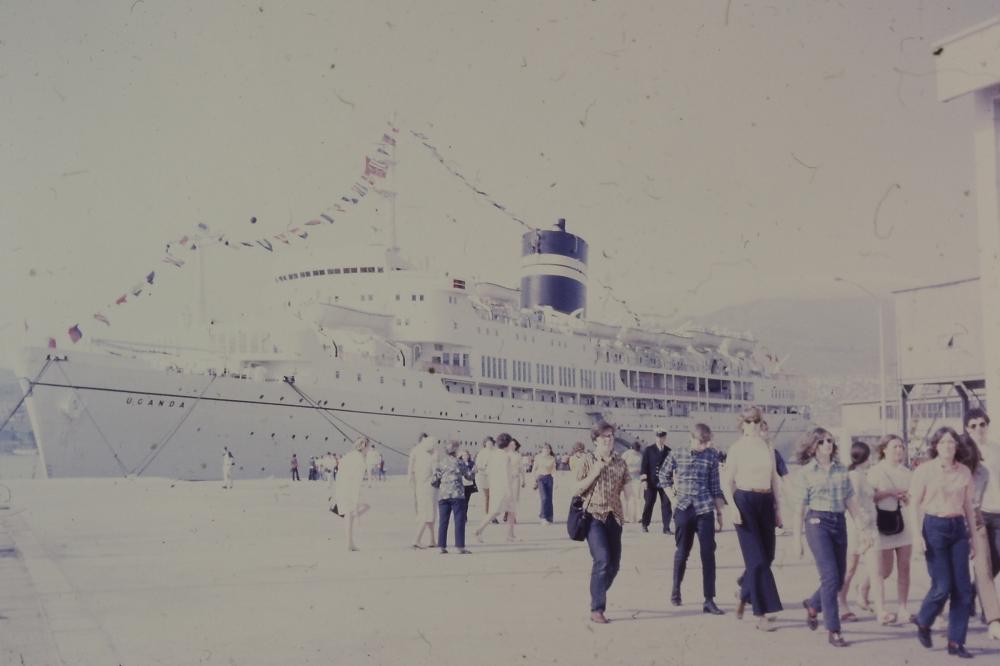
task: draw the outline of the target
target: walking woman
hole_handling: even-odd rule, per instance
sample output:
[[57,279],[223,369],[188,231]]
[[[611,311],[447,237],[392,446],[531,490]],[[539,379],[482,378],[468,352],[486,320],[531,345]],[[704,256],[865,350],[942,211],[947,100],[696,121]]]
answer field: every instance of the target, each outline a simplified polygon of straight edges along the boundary
[[[857,617],[850,607],[848,598],[852,582],[860,567],[860,583],[858,587],[861,598],[860,607],[868,611],[872,610],[869,598],[871,587],[875,587],[875,614],[878,621],[883,624],[888,624],[890,617],[885,610],[884,584],[879,574],[879,562],[877,550],[874,546],[874,531],[871,539],[862,545],[861,527],[853,517],[847,519],[847,567],[843,584],[838,596],[842,622],[857,621]],[[851,462],[848,468],[848,475],[855,495],[867,518],[874,516],[874,492],[868,481],[868,465],[871,455],[871,449],[868,444],[862,441],[855,441],[852,445],[850,454]]]
[[532,470],[535,476],[535,484],[540,494],[540,518],[543,524],[550,525],[554,519],[552,498],[553,490],[553,476],[556,462],[553,450],[550,444],[546,442],[542,447],[542,452],[535,457]]
[[917,523],[922,525],[922,539],[931,580],[931,587],[920,608],[916,620],[919,642],[926,648],[932,647],[931,625],[950,600],[948,630],[948,654],[965,658],[971,657],[964,647],[973,596],[973,590],[969,572],[969,559],[974,557],[975,552],[969,529],[975,526],[972,501],[974,491],[972,473],[956,459],[959,443],[959,435],[950,427],[941,427],[933,435],[928,445],[929,460],[918,467],[913,476],[911,495]]
[[497,522],[496,518],[505,513],[509,514],[507,541],[514,542],[516,538],[514,532],[516,524],[516,507],[513,500],[514,496],[514,482],[516,475],[512,468],[513,464],[510,452],[513,448],[513,438],[507,433],[501,433],[496,437],[495,448],[489,459],[488,480],[493,497],[492,507],[474,533],[478,542],[483,543],[482,533],[489,524]]
[[435,547],[434,523],[437,506],[437,488],[432,485],[432,475],[436,465],[438,456],[438,439],[425,435],[419,443],[410,451],[408,476],[414,495],[414,508],[417,522],[419,526],[412,548],[417,549],[423,549],[422,542],[423,535],[426,530],[430,542],[429,547]]
[[844,584],[848,540],[845,513],[848,509],[859,530],[859,551],[865,551],[873,544],[872,519],[862,508],[856,496],[846,468],[838,462],[836,441],[832,434],[822,428],[815,428],[804,438],[797,457],[802,467],[798,479],[800,485],[799,510],[794,523],[795,535],[800,557],[803,553],[803,527],[820,576],[820,586],[812,596],[802,602],[807,614],[807,625],[812,631],[818,627],[818,613],[824,613],[824,625],[828,631],[828,642],[835,647],[844,647],[848,645],[841,634],[838,594]]
[[897,594],[899,606],[896,614],[889,613],[885,619],[886,625],[896,621],[911,622],[915,619],[908,607],[908,600],[913,541],[910,512],[904,509],[909,505],[909,490],[913,474],[906,464],[906,446],[898,435],[890,434],[882,437],[875,447],[880,460],[868,473],[868,481],[874,493],[874,500],[878,510],[889,512],[899,512],[902,519],[902,530],[894,534],[883,534],[880,530],[876,535],[879,563],[879,577],[885,581],[892,573],[895,559],[897,574]]
[[369,505],[360,501],[361,490],[366,467],[366,456],[369,443],[368,439],[362,436],[355,441],[353,450],[342,458],[339,465],[340,471],[336,485],[336,502],[330,510],[337,516],[346,517],[345,526],[346,546],[349,551],[357,551],[353,536],[355,520],[368,511]]
[[746,604],[750,602],[758,630],[774,631],[771,616],[783,610],[771,566],[776,552],[775,526],[780,523],[780,478],[777,472],[773,450],[760,435],[762,412],[757,406],[749,406],[742,411],[740,425],[744,435],[729,447],[721,481],[722,490],[728,505],[729,518],[735,527],[745,565],[745,570],[740,587],[737,619],[741,618]]
[[445,454],[438,459],[432,475],[432,485],[438,484],[438,498],[439,518],[437,543],[442,554],[447,554],[447,535],[450,516],[454,514],[455,534],[455,546],[461,554],[470,553],[465,547],[465,533],[467,514],[467,500],[463,480],[472,480],[473,474],[469,465],[457,455],[460,444],[458,441],[450,441],[445,448]]
[[594,457],[580,456],[575,478],[579,482],[575,494],[582,498],[587,512],[591,516],[587,540],[593,562],[590,580],[591,610],[591,622],[605,625],[609,622],[605,616],[607,592],[619,571],[621,559],[621,539],[624,516],[622,505],[622,493],[628,499],[632,490],[627,465],[614,451],[614,426],[601,421],[590,431],[594,446]]

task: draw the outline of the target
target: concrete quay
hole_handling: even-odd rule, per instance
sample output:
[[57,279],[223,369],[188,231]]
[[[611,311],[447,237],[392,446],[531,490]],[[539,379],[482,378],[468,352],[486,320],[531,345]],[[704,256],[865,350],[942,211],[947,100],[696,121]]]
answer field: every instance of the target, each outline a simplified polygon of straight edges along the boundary
[[[792,538],[780,537],[776,575],[786,609],[772,634],[756,631],[751,617],[735,620],[734,582],[743,565],[731,526],[718,535],[718,603],[727,613],[719,618],[701,613],[701,568],[695,545],[684,586],[684,606],[673,608],[668,602],[674,544],[654,523],[649,534],[630,523],[624,533],[622,570],[609,594],[608,626],[589,623],[588,581],[591,560],[586,544],[569,541],[562,524],[547,526],[538,521],[538,494],[525,487],[520,502],[519,542],[508,545],[502,525],[487,529],[484,546],[476,543],[471,531],[483,513],[482,496],[472,496],[468,557],[410,548],[416,529],[409,489],[404,478],[394,477],[363,492],[372,509],[357,528],[358,553],[345,550],[341,520],[327,510],[328,486],[323,482],[237,479],[233,490],[223,490],[220,483],[142,479],[0,480],[11,493],[11,508],[0,512],[0,665],[293,664],[780,664],[839,665],[854,659],[868,663],[931,664],[947,660],[944,634],[935,630],[933,651],[918,645],[913,626],[879,626],[869,613],[842,628],[851,646],[841,650],[827,645],[825,630],[808,631],[800,603],[819,583],[813,560],[791,557]],[[984,663],[996,660],[1000,650],[976,618],[971,622],[967,647]],[[929,587],[925,565],[914,562],[912,610]],[[557,520],[563,521],[571,484],[563,472],[556,479]],[[888,598],[895,599],[894,578],[888,586]]]

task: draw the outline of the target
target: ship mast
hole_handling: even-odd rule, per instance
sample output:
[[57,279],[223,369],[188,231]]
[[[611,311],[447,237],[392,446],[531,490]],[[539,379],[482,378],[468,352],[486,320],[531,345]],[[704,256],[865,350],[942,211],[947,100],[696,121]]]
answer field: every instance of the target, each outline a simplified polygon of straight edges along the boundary
[[[381,145],[389,150],[389,156],[387,162],[389,167],[386,188],[378,192],[383,196],[389,199],[390,212],[389,229],[389,246],[386,253],[387,270],[391,271],[403,268],[398,243],[396,213],[396,205],[397,193],[394,187],[395,174],[398,164],[396,153],[399,139],[395,139],[392,143],[387,144],[383,141]],[[395,116],[391,123],[392,132],[395,127]]]

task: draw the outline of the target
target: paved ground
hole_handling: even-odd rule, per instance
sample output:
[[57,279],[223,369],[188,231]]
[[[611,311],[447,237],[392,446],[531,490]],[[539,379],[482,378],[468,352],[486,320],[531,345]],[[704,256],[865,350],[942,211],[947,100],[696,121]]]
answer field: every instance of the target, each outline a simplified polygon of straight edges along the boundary
[[[326,484],[277,480],[241,481],[229,492],[216,483],[191,483],[162,480],[5,480],[13,509],[0,511],[0,664],[63,664],[495,664],[843,664],[845,659],[863,659],[866,663],[929,664],[948,659],[940,632],[933,652],[919,647],[912,627],[881,627],[867,617],[843,629],[852,646],[841,651],[827,645],[825,631],[808,632],[799,603],[818,583],[813,563],[779,555],[778,582],[786,607],[773,634],[762,634],[734,617],[733,582],[742,567],[734,533],[729,529],[719,535],[719,602],[728,614],[720,618],[701,614],[700,567],[695,549],[685,584],[686,605],[676,609],[667,603],[673,548],[672,539],[626,526],[623,569],[609,596],[609,626],[589,624],[587,545],[569,541],[563,525],[543,526],[537,519],[537,496],[526,488],[521,503],[520,543],[503,544],[502,527],[493,526],[471,556],[413,550],[412,500],[403,479],[395,478],[366,493],[374,508],[358,530],[359,553],[345,552],[340,521],[326,510]],[[995,661],[1000,649],[973,620],[968,645],[981,660]],[[923,563],[915,567],[914,597],[919,599],[928,587]],[[561,515],[567,502],[567,481],[556,481],[556,505]],[[481,498],[473,496],[472,517],[482,516]],[[790,547],[791,538],[782,538],[778,548]]]

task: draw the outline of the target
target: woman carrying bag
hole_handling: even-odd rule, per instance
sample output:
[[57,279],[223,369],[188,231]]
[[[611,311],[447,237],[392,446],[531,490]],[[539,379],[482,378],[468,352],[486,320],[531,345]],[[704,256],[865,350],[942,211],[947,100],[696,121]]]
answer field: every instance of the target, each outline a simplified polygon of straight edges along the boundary
[[622,493],[629,499],[631,490],[627,465],[614,451],[614,426],[601,421],[591,431],[595,455],[581,457],[576,472],[577,487],[576,494],[583,500],[585,511],[589,516],[589,527],[586,538],[593,560],[590,582],[591,606],[591,622],[606,625],[609,621],[605,616],[607,591],[611,586],[620,568],[622,526],[624,522],[624,512],[622,506]]

